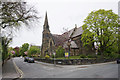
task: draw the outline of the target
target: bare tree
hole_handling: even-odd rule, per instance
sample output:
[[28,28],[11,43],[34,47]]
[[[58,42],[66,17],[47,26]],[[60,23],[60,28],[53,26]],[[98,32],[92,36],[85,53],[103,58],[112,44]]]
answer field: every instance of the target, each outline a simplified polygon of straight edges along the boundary
[[36,10],[32,9],[34,8],[32,7],[28,9],[26,5],[26,2],[1,2],[0,5],[1,3],[0,14],[0,18],[1,22],[0,23],[0,27],[4,28],[3,29],[7,27],[13,27],[20,26],[21,23],[24,23],[28,25],[28,22],[33,21],[39,18],[36,16],[37,11],[36,13]]
[[[22,23],[27,24],[25,25],[29,25],[29,22],[32,21],[39,19],[38,15],[37,17],[37,12],[33,7],[29,8],[25,5],[27,5],[26,2],[0,2],[0,37],[2,40],[2,47],[3,61],[6,57],[7,51],[6,52],[8,45],[12,39],[13,31],[14,31],[18,28],[19,28]],[[2,38],[1,35],[1,30],[5,30],[3,34],[2,32]]]

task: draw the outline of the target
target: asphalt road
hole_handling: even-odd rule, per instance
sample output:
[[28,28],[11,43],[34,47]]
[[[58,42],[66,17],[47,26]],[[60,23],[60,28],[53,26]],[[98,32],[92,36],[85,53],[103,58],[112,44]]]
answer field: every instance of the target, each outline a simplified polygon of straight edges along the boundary
[[118,78],[118,64],[111,62],[113,63],[101,64],[85,65],[79,65],[65,66],[59,65],[55,67],[54,66],[53,64],[48,64],[40,62],[30,63],[24,62],[24,59],[22,58],[17,57],[12,60],[16,63],[16,64],[22,71],[24,74],[23,73],[23,78]]

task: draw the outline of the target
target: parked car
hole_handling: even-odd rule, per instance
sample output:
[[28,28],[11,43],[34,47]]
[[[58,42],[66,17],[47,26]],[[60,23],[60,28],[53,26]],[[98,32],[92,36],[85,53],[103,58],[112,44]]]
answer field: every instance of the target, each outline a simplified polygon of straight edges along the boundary
[[120,59],[117,59],[117,64],[120,64]]
[[24,62],[28,62],[29,57],[25,57],[24,60]]
[[28,61],[28,63],[34,63],[35,62],[34,58],[29,58]]

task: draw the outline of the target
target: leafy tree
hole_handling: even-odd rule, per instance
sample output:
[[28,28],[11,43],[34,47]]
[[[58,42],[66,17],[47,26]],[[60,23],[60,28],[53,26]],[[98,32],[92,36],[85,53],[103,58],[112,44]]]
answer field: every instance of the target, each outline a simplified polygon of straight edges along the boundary
[[115,42],[117,41],[118,35],[118,15],[113,12],[111,11],[113,10],[109,10],[99,9],[101,10],[93,11],[91,12],[84,21],[84,25],[82,27],[84,31],[82,35],[82,38],[81,39],[85,47],[86,46],[91,45],[91,43],[95,42],[99,47],[99,52],[102,53],[108,48],[114,45],[115,47]]
[[10,52],[14,49],[11,47],[9,47],[8,50]]
[[8,53],[11,54],[13,53],[11,51],[15,50],[11,47],[8,47]]
[[56,57],[64,57],[64,53],[65,51],[60,45],[56,50]]
[[29,44],[28,43],[24,43],[20,49],[20,54],[23,56],[25,56],[24,52],[28,50],[29,46]]
[[19,57],[21,55],[19,54],[20,52],[19,48],[20,49],[19,47],[15,47],[13,50],[15,51],[15,56]]
[[34,55],[35,54],[39,54],[40,52],[40,48],[39,48],[36,46],[31,46],[29,50],[28,51],[28,56]]

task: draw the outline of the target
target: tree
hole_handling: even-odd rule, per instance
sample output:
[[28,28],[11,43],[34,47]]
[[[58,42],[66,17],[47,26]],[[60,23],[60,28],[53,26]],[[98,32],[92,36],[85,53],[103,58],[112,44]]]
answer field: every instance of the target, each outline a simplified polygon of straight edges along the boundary
[[30,56],[36,54],[40,54],[40,48],[39,48],[36,46],[31,46],[29,50],[28,51],[28,56]]
[[20,49],[19,51],[20,48],[19,47],[15,47],[13,50],[15,51],[15,56],[19,57],[20,55]]
[[1,67],[2,57],[2,48],[1,39],[0,41],[0,65]]
[[2,37],[2,58],[3,62],[7,57],[8,55],[7,56],[8,52],[8,45],[11,40],[12,39],[5,38],[7,37]]
[[56,57],[63,57],[64,55],[65,50],[60,46],[56,49]]
[[32,9],[34,8],[28,8],[27,10],[26,2],[0,2],[1,6],[0,11],[1,11],[0,13],[0,17],[2,20],[0,23],[0,27],[4,29],[4,28],[8,27],[11,28],[9,27],[14,28],[16,27],[14,26],[20,26],[21,22],[27,24],[28,24],[29,21],[32,21],[38,18],[36,15],[36,10]]
[[13,31],[17,31],[15,30],[18,29],[22,23],[24,23],[28,25],[30,21],[33,21],[39,18],[37,17],[36,12],[37,14],[36,10],[32,9],[34,8],[29,8],[26,6],[26,2],[1,2],[0,0],[0,20],[1,18],[0,24],[0,33],[1,31],[2,30],[6,31],[5,32],[1,34],[1,32],[0,34],[0,38],[2,34],[2,37],[5,37],[3,38],[2,39],[2,54],[4,55],[2,55],[4,59],[4,56],[8,53],[7,48],[10,42],[11,40],[12,42],[11,38],[13,38]]
[[118,15],[112,12],[112,10],[108,10],[100,9],[101,10],[93,11],[91,12],[84,21],[84,25],[82,27],[84,31],[82,35],[82,38],[81,39],[84,45],[84,46],[88,46],[92,44],[93,42],[96,43],[97,46],[98,44],[99,48],[99,52],[102,53],[108,48],[109,48],[114,45],[115,47],[115,42],[117,41],[118,37]]
[[11,54],[12,54],[12,51],[15,50],[11,47],[8,47],[8,53]]
[[20,54],[23,56],[25,56],[24,52],[28,51],[29,45],[28,43],[24,43],[20,49]]

